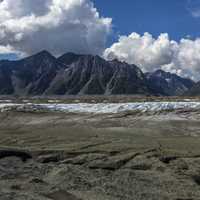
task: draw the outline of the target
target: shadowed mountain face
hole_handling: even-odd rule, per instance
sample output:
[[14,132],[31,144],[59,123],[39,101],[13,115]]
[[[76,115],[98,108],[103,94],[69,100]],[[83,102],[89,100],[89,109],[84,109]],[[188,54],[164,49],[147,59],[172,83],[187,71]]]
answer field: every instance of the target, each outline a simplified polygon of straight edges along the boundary
[[190,90],[185,93],[185,95],[192,96],[199,96],[200,94],[200,82],[197,82]]
[[[78,94],[139,94],[148,94],[148,89],[146,85],[146,80],[144,74],[136,66],[123,63],[116,61],[108,62],[98,56],[85,55],[87,56],[73,57],[74,62],[68,65],[68,59],[58,58],[58,60],[63,60],[66,67],[59,71],[50,86],[46,91],[46,94],[58,94],[56,95],[71,94],[73,95]],[[68,55],[65,56],[68,57]]]
[[171,73],[160,70],[158,70],[152,73],[146,73],[146,77],[148,82],[149,89],[150,89],[152,93],[159,95],[170,96],[182,95],[183,94],[194,86],[195,83],[192,80],[180,77],[175,74],[171,74]]
[[190,80],[181,78],[176,75],[160,71],[151,74],[149,73],[145,76],[141,70],[136,66],[115,60],[111,61],[107,61],[98,56],[86,55],[77,55],[73,53],[68,53],[58,58],[56,58],[46,51],[42,51],[42,52],[27,58],[17,61],[0,61],[0,94],[31,95],[61,95],[108,94],[142,94],[147,95],[151,94],[166,95],[177,95],[181,94],[193,86],[193,82]]

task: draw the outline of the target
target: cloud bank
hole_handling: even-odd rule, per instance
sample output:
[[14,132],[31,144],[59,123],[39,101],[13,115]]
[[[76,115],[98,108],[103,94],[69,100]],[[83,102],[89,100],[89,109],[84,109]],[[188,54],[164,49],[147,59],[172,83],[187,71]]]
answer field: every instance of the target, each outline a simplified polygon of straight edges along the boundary
[[101,17],[91,1],[89,0],[0,0],[0,53],[20,52],[26,55],[32,54],[44,49],[49,51],[56,55],[59,55],[68,51],[71,51],[79,53],[101,54],[105,47],[106,39],[112,27],[112,19]]
[[145,72],[149,72],[154,71],[158,69],[163,69],[163,70],[178,74],[178,75],[191,78],[195,80],[199,80],[200,74],[200,37],[195,40],[187,39],[182,39],[178,42],[169,39],[168,33],[162,33],[158,38],[154,38],[151,34],[145,32],[143,36],[136,33],[133,33],[128,36],[120,36],[118,42],[114,43],[111,47],[106,49],[104,53],[104,57],[109,60],[115,59],[116,58],[122,61],[137,65]]

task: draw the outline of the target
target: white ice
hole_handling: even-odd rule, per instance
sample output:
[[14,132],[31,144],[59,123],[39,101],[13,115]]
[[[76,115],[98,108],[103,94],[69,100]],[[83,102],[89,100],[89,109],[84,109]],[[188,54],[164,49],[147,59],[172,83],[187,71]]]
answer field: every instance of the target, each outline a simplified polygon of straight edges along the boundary
[[58,104],[54,103],[48,104],[18,104],[13,104],[9,103],[3,104],[0,103],[0,107],[1,111],[5,108],[14,107],[18,107],[23,108],[24,105],[33,105],[42,107],[51,111],[59,111],[63,112],[82,113],[118,113],[126,111],[139,111],[143,112],[150,111],[164,111],[168,110],[187,109],[200,110],[200,102],[145,102],[143,103],[140,102],[136,103],[99,103],[93,104],[85,103],[65,104]]

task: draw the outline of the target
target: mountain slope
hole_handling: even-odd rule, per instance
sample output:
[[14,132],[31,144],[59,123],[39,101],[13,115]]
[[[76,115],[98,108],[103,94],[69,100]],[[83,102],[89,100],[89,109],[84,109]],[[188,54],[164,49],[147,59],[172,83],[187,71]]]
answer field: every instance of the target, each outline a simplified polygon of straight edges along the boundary
[[197,82],[192,88],[185,93],[184,94],[184,95],[191,96],[200,96],[200,82]]
[[13,62],[7,61],[0,61],[0,94],[4,95],[5,94],[13,94],[14,92],[14,88],[13,88],[11,76],[12,72]]
[[46,92],[46,94],[57,94],[59,95],[68,94],[72,95],[77,94],[139,94],[147,94],[148,90],[146,85],[146,81],[145,77],[141,71],[136,66],[123,63],[116,61],[109,62],[105,60],[98,56],[84,55],[86,56],[80,56],[76,61],[69,65],[65,61],[63,64],[68,67],[64,70],[61,70],[57,75],[49,88]]
[[144,74],[137,66],[128,64],[117,60],[107,61],[98,56],[86,55],[79,55],[72,53],[67,53],[60,57],[56,58],[46,51],[42,51],[42,52],[18,61],[0,61],[0,94],[29,95],[87,95],[104,94],[108,95],[115,94],[134,94],[151,95],[149,94],[158,95],[179,95],[186,91],[193,86],[194,83],[190,80],[181,78],[176,75],[160,71]]
[[147,73],[146,76],[148,83],[149,89],[150,89],[152,93],[160,95],[171,96],[175,96],[184,94],[187,91],[193,87],[195,83],[191,80],[189,79],[183,78],[175,74],[174,74],[160,70],[158,70],[152,73]]
[[[56,58],[46,51],[42,51],[42,52],[24,59],[17,61],[8,61],[0,62],[0,69],[2,77],[7,77],[5,81],[1,85],[4,89],[4,91],[8,91],[8,86],[5,86],[9,84],[9,88],[10,86],[9,92],[4,92],[5,95],[6,94],[29,95],[42,95],[44,91],[48,88],[50,83],[55,76],[56,76],[57,72],[61,67],[62,65],[58,64],[58,62]],[[3,94],[3,92],[0,91],[0,94]],[[8,70],[3,70],[6,68]]]

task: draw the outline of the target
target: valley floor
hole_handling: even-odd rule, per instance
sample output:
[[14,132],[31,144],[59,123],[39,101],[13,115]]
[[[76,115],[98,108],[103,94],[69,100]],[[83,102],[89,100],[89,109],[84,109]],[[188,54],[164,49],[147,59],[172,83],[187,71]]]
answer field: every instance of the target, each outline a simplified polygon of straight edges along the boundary
[[59,112],[43,110],[38,111],[22,110],[14,109],[0,112],[0,200],[7,200],[101,200],[173,200],[200,200],[200,109],[180,109],[162,112],[139,112],[97,113],[81,113]]

